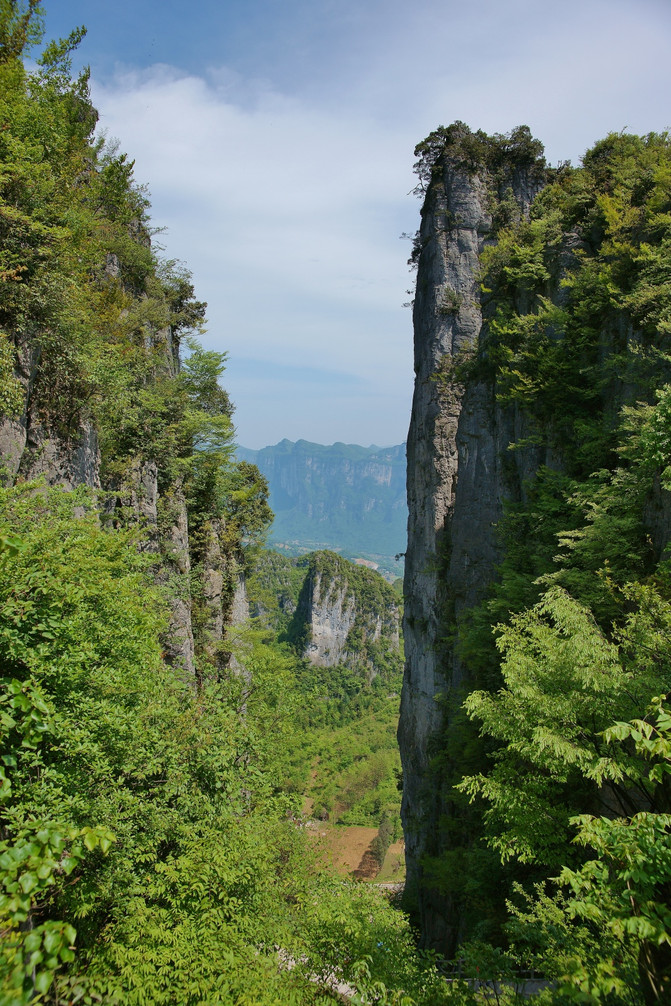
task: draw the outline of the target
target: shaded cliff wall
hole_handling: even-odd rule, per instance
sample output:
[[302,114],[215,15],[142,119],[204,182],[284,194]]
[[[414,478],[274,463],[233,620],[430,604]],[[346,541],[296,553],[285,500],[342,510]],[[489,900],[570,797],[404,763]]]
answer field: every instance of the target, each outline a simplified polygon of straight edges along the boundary
[[495,891],[503,876],[497,856],[485,848],[482,812],[465,806],[453,788],[465,775],[489,771],[488,749],[459,709],[467,692],[482,688],[496,691],[502,683],[492,627],[536,603],[549,575],[585,604],[605,631],[612,630],[614,610],[599,592],[605,565],[615,587],[653,573],[669,541],[671,497],[650,467],[624,523],[593,541],[590,556],[557,541],[579,541],[592,525],[595,477],[620,477],[634,448],[631,404],[656,401],[656,393],[669,379],[666,225],[669,194],[663,184],[670,154],[666,137],[611,135],[586,154],[582,168],[547,170],[539,143],[522,127],[506,137],[487,137],[458,123],[432,134],[418,149],[426,195],[416,250],[418,270],[414,320],[416,385],[408,444],[409,537],[405,585],[406,668],[399,733],[404,773],[403,812],[410,887],[416,891],[425,941],[450,955],[463,935],[479,923],[486,900],[490,916],[503,920],[503,896]]
[[451,643],[454,620],[481,598],[492,577],[497,558],[495,526],[501,515],[503,497],[520,496],[523,479],[543,461],[536,450],[516,452],[512,471],[505,449],[520,433],[520,418],[514,410],[498,408],[492,383],[485,381],[460,382],[458,369],[477,353],[484,309],[480,287],[480,254],[494,240],[498,213],[504,199],[508,210],[523,216],[544,183],[544,160],[533,155],[518,158],[514,149],[496,171],[470,163],[457,151],[445,153],[434,171],[424,203],[417,247],[419,258],[414,314],[415,348],[415,387],[408,441],[408,545],[406,555],[404,633],[406,660],[399,729],[404,784],[402,813],[404,825],[409,889],[417,891],[424,940],[443,950],[453,945],[455,917],[451,901],[422,883],[422,855],[436,852],[437,822],[444,810],[439,789],[428,773],[432,739],[443,726],[444,707],[435,698],[459,687],[465,672]]

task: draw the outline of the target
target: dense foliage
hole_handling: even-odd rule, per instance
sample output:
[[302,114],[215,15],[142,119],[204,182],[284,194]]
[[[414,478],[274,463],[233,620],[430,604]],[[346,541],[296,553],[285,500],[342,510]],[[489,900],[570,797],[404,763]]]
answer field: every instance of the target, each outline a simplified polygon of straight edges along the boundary
[[[215,551],[229,557],[228,571],[248,565],[269,518],[266,485],[252,464],[233,462],[231,404],[218,382],[225,359],[194,342],[205,316],[186,273],[153,250],[146,193],[134,183],[132,161],[94,136],[86,72],[73,81],[69,59],[84,30],[46,46],[32,70],[22,60],[40,38],[40,0],[0,0],[0,409],[7,420],[21,416],[29,384],[44,435],[71,446],[87,426],[98,431],[105,492],[58,489],[5,474],[0,503],[0,1003],[295,1004],[336,1000],[336,982],[347,982],[353,1002],[415,1004],[477,1001],[477,990],[461,980],[448,984],[416,949],[406,919],[372,889],[335,880],[316,865],[298,816],[299,778],[315,751],[304,741],[308,728],[331,726],[321,804],[344,819],[380,821],[378,855],[391,837],[396,763],[389,752],[389,710],[396,700],[392,670],[365,694],[346,667],[320,679],[264,629],[242,641],[236,664],[209,647],[205,564]],[[498,238],[482,262],[487,329],[477,356],[464,363],[471,376],[490,382],[498,403],[524,419],[520,443],[541,446],[550,462],[511,500],[502,527],[499,578],[485,602],[452,630],[475,686],[435,753],[436,776],[460,811],[440,825],[452,830],[450,855],[424,866],[439,887],[458,889],[471,942],[463,948],[464,965],[486,979],[534,964],[553,984],[540,1001],[633,1004],[668,1001],[671,984],[670,596],[667,544],[671,459],[668,338],[671,151],[667,136],[610,136],[586,156],[582,169],[561,169],[536,201],[529,221],[499,215]],[[539,151],[526,130],[492,140],[459,127],[434,134],[418,153],[423,184],[448,145],[471,171],[484,163],[500,187],[518,166],[538,162]],[[165,662],[172,604],[188,581],[169,538],[183,506],[188,525],[198,672],[188,680]],[[138,520],[138,474],[149,464],[161,493],[156,522]],[[383,595],[366,580],[364,609],[374,613]],[[331,557],[322,556],[309,571],[339,578]]]
[[[377,572],[353,564],[333,553],[320,552],[294,558],[264,549],[256,558],[255,570],[247,583],[254,628],[274,650],[276,658],[291,667],[299,702],[295,717],[301,738],[291,754],[292,770],[287,783],[292,790],[303,793],[307,785],[316,817],[353,825],[377,825],[383,815],[393,822],[393,834],[400,836],[398,776],[401,764],[395,738],[402,673],[402,652],[396,642],[399,597]],[[345,662],[327,667],[304,658],[309,598],[318,574],[322,600],[344,593],[344,607],[354,603],[358,613],[346,641]],[[374,631],[382,626],[382,639],[373,640]]]
[[306,1003],[327,996],[328,976],[338,976],[361,988],[383,981],[420,996],[422,985],[438,982],[416,957],[405,922],[375,893],[352,889],[318,874],[302,831],[293,822],[294,801],[282,793],[294,701],[290,679],[272,655],[258,651],[247,658],[248,676],[233,675],[196,693],[162,663],[159,636],[166,612],[131,533],[102,529],[90,496],[26,484],[20,490],[3,490],[0,506],[5,533],[0,554],[0,634],[2,638],[2,786],[0,1002],[11,1004],[64,1001],[139,1003]]
[[[538,951],[545,972],[561,983],[557,1001],[632,1003],[666,1001],[671,987],[668,785],[667,714],[657,697],[671,691],[668,637],[671,603],[668,562],[670,357],[668,350],[670,297],[671,143],[666,135],[611,135],[586,154],[581,168],[556,170],[532,205],[530,217],[503,225],[482,257],[482,299],[485,322],[477,351],[445,379],[486,382],[501,412],[515,417],[516,438],[504,463],[508,501],[499,532],[501,562],[488,598],[450,628],[473,691],[446,699],[449,727],[436,750],[434,768],[453,811],[443,824],[449,852],[424,864],[431,881],[460,904],[462,933],[503,943],[543,929]],[[436,150],[425,149],[427,179],[443,155],[451,159],[456,138],[434,136]],[[505,906],[499,894],[522,883],[528,892],[540,883],[526,908]],[[515,451],[540,461],[534,474],[520,485]],[[490,153],[466,136],[479,160],[471,169],[497,171]],[[549,880],[558,876],[573,896],[548,900]],[[551,912],[565,929],[560,945],[549,942]],[[646,748],[656,718],[660,732],[657,747]],[[660,760],[650,776],[643,760],[652,753]],[[612,726],[637,720],[643,727]]]
[[[336,999],[335,983],[347,981],[356,1002],[440,1003],[445,991],[431,961],[417,955],[406,920],[375,891],[337,881],[319,870],[297,817],[296,796],[287,793],[301,700],[292,663],[264,642],[244,640],[236,664],[211,648],[207,585],[248,563],[268,521],[267,487],[252,464],[232,462],[231,406],[218,381],[225,360],[194,342],[205,314],[183,269],[160,260],[151,246],[147,196],[133,181],[132,161],[91,135],[97,118],[88,96],[87,73],[72,81],[69,56],[84,30],[46,47],[31,70],[22,61],[41,37],[39,0],[0,0],[0,408],[7,425],[30,405],[34,436],[64,456],[92,429],[100,440],[102,488],[57,489],[7,467],[0,492],[0,1003],[4,1006],[44,1003],[297,1004]],[[198,667],[194,675],[176,671],[166,660],[176,602],[187,595],[191,601]],[[189,527],[189,567],[174,543],[180,520]],[[220,615],[231,583],[221,583]]]

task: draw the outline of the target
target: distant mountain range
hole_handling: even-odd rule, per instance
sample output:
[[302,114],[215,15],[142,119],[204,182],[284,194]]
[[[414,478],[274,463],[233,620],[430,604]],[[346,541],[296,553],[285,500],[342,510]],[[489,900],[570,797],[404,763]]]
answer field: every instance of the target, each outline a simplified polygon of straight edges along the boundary
[[395,554],[405,552],[407,521],[405,477],[406,470],[405,445],[382,448],[375,446],[366,447],[341,443],[326,446],[301,440],[295,443],[285,439],[276,445],[254,450],[237,447],[237,458],[256,464],[269,483],[270,504],[276,516],[269,537],[269,546],[293,555],[324,548],[337,551],[349,558],[375,563],[389,578],[402,575],[403,563],[394,560]]

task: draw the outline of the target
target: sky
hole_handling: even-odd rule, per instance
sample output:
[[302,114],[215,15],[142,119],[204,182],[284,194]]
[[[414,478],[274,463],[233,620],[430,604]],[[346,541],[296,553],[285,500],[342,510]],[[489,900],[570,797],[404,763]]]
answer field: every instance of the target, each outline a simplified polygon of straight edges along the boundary
[[402,236],[418,229],[420,204],[413,194],[413,147],[435,128],[460,118],[474,130],[503,133],[525,123],[544,144],[549,162],[571,160],[575,165],[594,142],[613,130],[643,133],[671,128],[671,0],[308,0],[115,0],[45,0],[47,38],[62,37],[81,24],[88,28],[73,65],[90,65],[92,98],[100,113],[99,128],[135,161],[135,179],[149,188],[156,242],[165,257],[183,262],[193,274],[197,297],[208,302],[208,329],[202,340],[206,347],[229,354],[223,382],[236,406],[237,441],[254,449],[285,439],[387,446],[403,442],[407,434],[413,381],[411,300],[414,276],[406,266],[411,244]]

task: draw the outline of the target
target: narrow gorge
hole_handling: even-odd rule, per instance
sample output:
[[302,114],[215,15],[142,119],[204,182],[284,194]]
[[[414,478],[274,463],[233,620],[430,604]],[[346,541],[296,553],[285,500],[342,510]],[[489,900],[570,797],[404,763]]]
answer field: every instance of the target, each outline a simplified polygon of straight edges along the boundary
[[[611,133],[586,153],[580,166],[549,166],[527,126],[493,137],[458,122],[431,133],[415,150],[422,218],[414,244],[415,391],[407,447],[408,534],[403,595],[397,573],[403,546],[403,447],[322,446],[301,440],[247,452],[235,445],[234,407],[221,383],[227,354],[202,347],[206,312],[186,268],[160,254],[146,189],[135,180],[134,162],[97,131],[87,68],[74,75],[72,61],[86,30],[43,45],[44,14],[39,0],[0,0],[0,1006],[312,1006],[326,1002],[436,1006],[521,1002],[531,974],[539,1005],[661,1006],[671,1000],[671,203],[671,138]],[[277,553],[266,548],[272,520],[268,484],[279,512]]]

